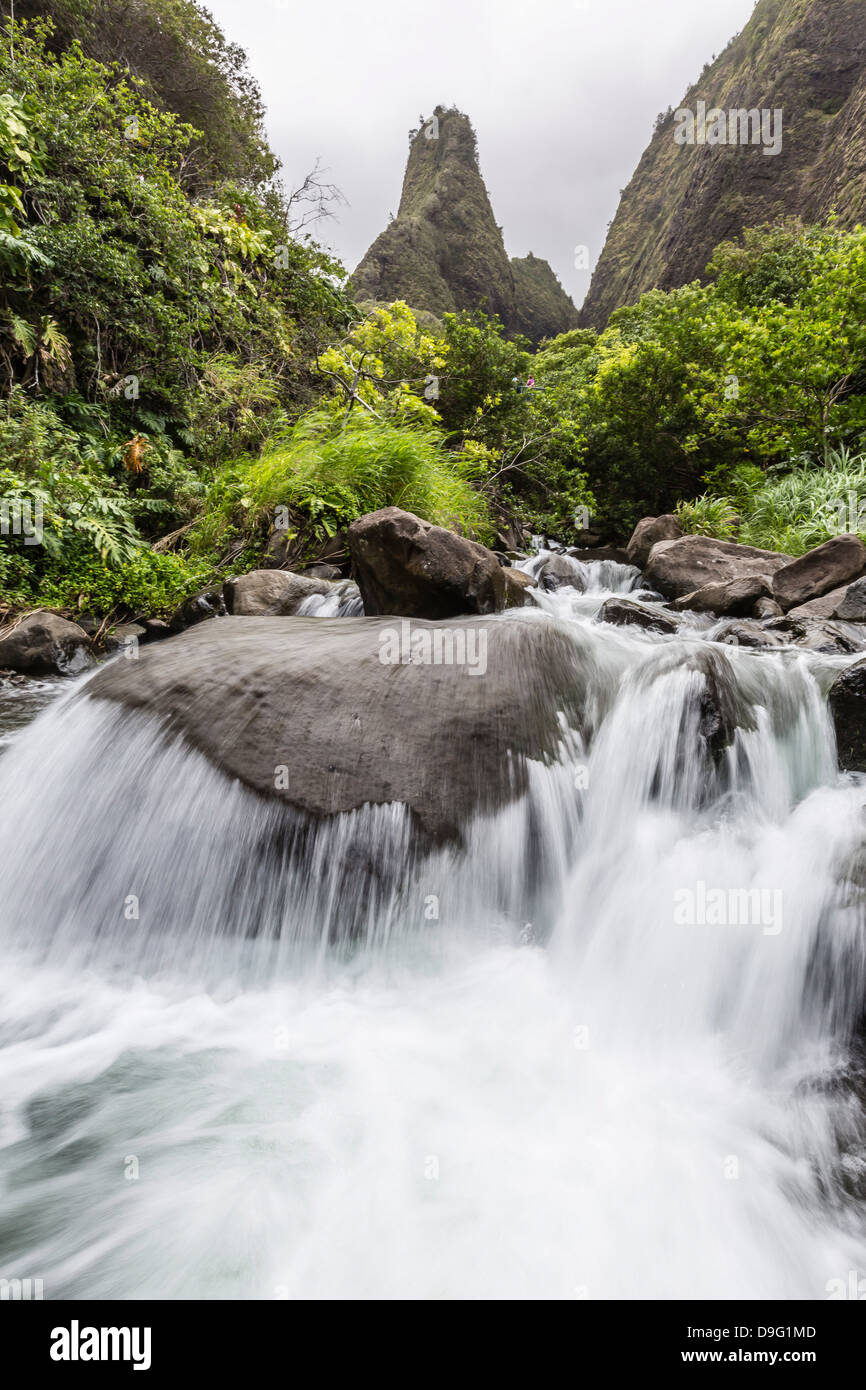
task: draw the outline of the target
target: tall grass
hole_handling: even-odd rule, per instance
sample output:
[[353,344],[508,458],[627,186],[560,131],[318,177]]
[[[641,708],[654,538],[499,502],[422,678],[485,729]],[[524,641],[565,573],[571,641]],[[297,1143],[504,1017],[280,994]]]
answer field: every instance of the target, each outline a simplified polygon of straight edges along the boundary
[[706,494],[696,499],[678,503],[675,513],[684,534],[698,534],[726,540],[733,538],[738,519],[737,511],[730,499],[723,497],[716,497]]
[[740,528],[738,539],[745,543],[798,556],[836,535],[852,531],[866,540],[866,454],[854,455],[844,452],[830,454],[828,468],[822,468],[802,462],[790,472],[768,482],[754,494]]
[[675,512],[685,533],[701,534],[799,556],[839,534],[853,532],[866,541],[866,453],[855,454],[844,448],[828,452],[827,467],[821,467],[809,456],[800,457],[788,471],[761,479],[760,471],[751,468],[743,473],[735,497],[708,495],[678,504]]
[[393,504],[433,522],[485,540],[492,533],[484,499],[472,484],[473,464],[469,457],[447,451],[433,430],[390,423],[360,413],[344,427],[330,414],[321,410],[304,416],[277,448],[254,460],[245,460],[219,473],[212,487],[201,523],[190,543],[195,551],[218,543],[227,530],[241,530],[251,536],[261,531],[281,506],[287,509],[292,529],[311,538],[330,536],[361,515]]

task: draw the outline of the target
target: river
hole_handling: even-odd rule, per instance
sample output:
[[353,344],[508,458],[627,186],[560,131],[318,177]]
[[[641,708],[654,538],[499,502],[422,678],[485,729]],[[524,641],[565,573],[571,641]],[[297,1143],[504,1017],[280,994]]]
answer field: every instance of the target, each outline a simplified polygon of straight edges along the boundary
[[[838,775],[825,691],[852,658],[720,646],[707,619],[668,637],[593,621],[605,597],[634,589],[637,572],[609,564],[591,567],[589,591],[545,594],[536,621],[561,623],[586,655],[597,735],[587,745],[565,728],[559,763],[534,767],[525,799],[470,826],[465,850],[445,849],[418,866],[400,807],[367,808],[320,830],[300,870],[267,851],[269,808],[139,715],[82,697],[84,682],[27,689],[0,704],[6,735],[0,763],[0,1277],[43,1278],[46,1298],[825,1299],[832,1282],[866,1270],[864,1064],[856,1035],[866,997],[866,782]],[[714,652],[740,728],[715,763],[701,740],[696,653]],[[398,871],[390,891],[364,894],[362,936],[345,869],[346,848],[365,836],[387,841]],[[731,921],[748,892],[754,920]]]

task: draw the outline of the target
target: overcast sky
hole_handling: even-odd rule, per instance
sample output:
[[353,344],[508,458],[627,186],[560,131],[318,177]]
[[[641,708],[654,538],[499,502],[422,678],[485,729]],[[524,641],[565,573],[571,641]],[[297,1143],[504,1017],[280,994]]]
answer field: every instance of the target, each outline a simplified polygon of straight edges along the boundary
[[481,169],[510,255],[533,253],[548,260],[578,305],[588,289],[589,272],[576,269],[574,247],[585,243],[594,264],[623,189],[648,141],[657,112],[677,103],[703,67],[747,21],[755,0],[478,0],[321,0],[205,0],[230,39],[244,46],[268,107],[268,132],[289,184],[297,185],[319,156],[348,201],[333,220],[319,225],[318,235],[352,270],[398,206],[409,131],[438,104],[456,105],[470,116],[478,135]]

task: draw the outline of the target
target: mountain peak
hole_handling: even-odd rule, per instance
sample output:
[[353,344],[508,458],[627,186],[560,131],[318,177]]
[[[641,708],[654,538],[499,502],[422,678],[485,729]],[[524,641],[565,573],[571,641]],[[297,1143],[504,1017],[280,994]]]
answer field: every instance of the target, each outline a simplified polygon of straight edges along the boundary
[[[660,116],[652,139],[624,193],[599,260],[580,318],[583,325],[602,328],[613,310],[654,287],[670,289],[703,277],[716,244],[738,237],[745,228],[794,216],[818,222],[835,210],[843,227],[862,219],[866,162],[866,35],[863,0],[759,0],[748,23],[687,92],[680,107]],[[695,121],[690,133],[687,112]]]
[[480,170],[476,135],[468,116],[456,109],[439,106],[410,133],[410,147],[397,216],[370,247],[351,279],[357,299],[379,301],[404,300],[414,308],[438,314],[476,308],[499,317],[509,332],[523,332],[535,342],[576,326],[577,311],[547,263],[530,256],[526,261],[509,261]]

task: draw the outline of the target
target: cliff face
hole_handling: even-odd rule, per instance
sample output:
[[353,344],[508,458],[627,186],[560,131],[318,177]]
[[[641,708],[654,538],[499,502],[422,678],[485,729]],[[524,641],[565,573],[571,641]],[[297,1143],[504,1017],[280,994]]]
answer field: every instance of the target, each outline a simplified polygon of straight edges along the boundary
[[548,262],[530,254],[523,258],[512,258],[511,265],[515,286],[515,330],[537,343],[544,338],[578,327],[579,315],[571,300],[566,295]]
[[440,107],[412,138],[397,216],[371,246],[351,278],[353,291],[359,300],[389,301],[400,298],[415,308],[437,313],[478,308],[499,316],[508,331],[526,333],[534,342],[576,326],[577,312],[547,263],[532,256],[509,262],[479,168],[475,134],[466,115]]
[[[580,317],[583,326],[602,327],[613,310],[654,286],[669,289],[702,277],[715,245],[739,235],[744,228],[792,215],[819,222],[835,208],[843,225],[854,225],[866,213],[866,0],[758,0],[754,13],[742,31],[685,95],[680,107],[698,115],[700,102],[706,103],[708,143],[699,143],[702,122],[695,120],[694,143],[677,143],[690,137],[687,125],[671,111],[659,126],[620,202]],[[730,111],[766,113],[758,144],[741,144]],[[732,143],[713,143],[724,136]]]

